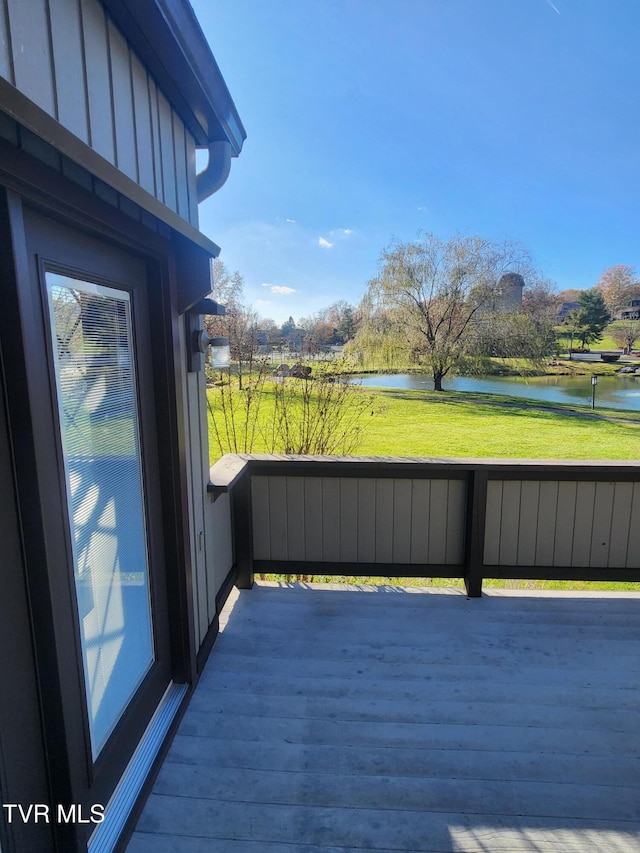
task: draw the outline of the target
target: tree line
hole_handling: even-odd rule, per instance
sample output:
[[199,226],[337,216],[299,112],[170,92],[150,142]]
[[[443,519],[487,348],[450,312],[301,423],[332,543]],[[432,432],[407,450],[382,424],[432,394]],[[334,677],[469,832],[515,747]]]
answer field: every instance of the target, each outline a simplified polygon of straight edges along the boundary
[[294,321],[293,316],[279,326],[271,318],[261,319],[255,310],[244,304],[244,280],[239,272],[230,273],[219,259],[213,263],[213,298],[227,306],[226,317],[206,319],[210,333],[228,336],[233,359],[239,366],[241,387],[243,364],[250,373],[252,361],[259,352],[287,349],[303,356],[315,354],[331,346],[340,345],[355,359],[365,363],[373,359],[389,367],[410,362],[432,373],[435,390],[442,390],[444,377],[453,372],[481,370],[483,359],[492,357],[525,359],[534,362],[559,354],[563,337],[570,352],[579,343],[583,349],[601,338],[606,328],[618,346],[629,352],[640,337],[640,283],[632,266],[616,265],[606,269],[592,289],[558,291],[555,283],[541,276],[526,248],[513,241],[493,241],[478,237],[457,236],[446,241],[430,233],[412,242],[395,241],[382,251],[377,274],[368,284],[358,307],[341,300],[308,317]]

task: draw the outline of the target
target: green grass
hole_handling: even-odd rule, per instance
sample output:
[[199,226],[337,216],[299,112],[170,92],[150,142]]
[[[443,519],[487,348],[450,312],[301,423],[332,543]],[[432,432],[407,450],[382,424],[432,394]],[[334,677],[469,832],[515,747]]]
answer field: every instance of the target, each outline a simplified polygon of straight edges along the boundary
[[[608,410],[609,414],[629,420],[620,424],[571,416],[572,407],[556,407],[567,410],[566,415],[538,408],[542,404],[491,395],[436,394],[430,391],[378,391],[376,398],[384,407],[384,414],[371,417],[359,452],[368,455],[583,459],[637,459],[640,443],[640,423],[633,422],[634,414]],[[476,402],[481,397],[495,405]]]
[[[543,403],[496,395],[449,392],[442,393],[407,390],[369,390],[365,392],[372,400],[371,415],[366,416],[362,442],[356,452],[360,455],[382,456],[523,458],[546,459],[637,459],[640,446],[640,413],[601,409],[597,414],[620,418],[619,422],[582,418],[571,413],[581,411],[575,407],[560,404],[552,408],[563,410],[564,414],[545,409]],[[262,420],[269,421],[272,397],[265,393]],[[261,453],[267,449],[259,437],[252,452]],[[213,454],[216,447],[210,425],[210,445]]]
[[[546,410],[543,403],[496,395],[449,392],[444,393],[404,390],[375,390],[370,395],[373,413],[368,417],[359,454],[375,456],[410,456],[581,459],[636,459],[640,445],[640,413],[604,409],[599,412],[621,419],[619,423],[581,418],[574,414],[582,410],[566,404],[555,405],[563,414]],[[390,584],[406,586],[462,587],[462,579],[434,578],[386,578],[343,576],[308,576],[279,574],[267,575],[267,579],[285,582],[296,580],[322,582],[372,584]],[[548,590],[599,590],[638,591],[638,585],[633,583],[523,580],[486,580],[482,581],[485,588]],[[270,395],[265,395],[266,408],[262,416],[268,421]],[[264,448],[257,445],[253,452],[261,452]]]
[[[464,588],[463,578],[449,578],[427,577],[423,578],[354,576],[304,575],[282,574],[260,574],[258,579],[283,583],[299,582],[320,583],[336,583],[352,585],[384,586],[453,588],[457,589]],[[497,589],[579,591],[599,591],[640,592],[639,583],[627,582],[558,581],[542,580],[525,580],[509,579],[505,580],[485,578],[483,582],[483,589]]]

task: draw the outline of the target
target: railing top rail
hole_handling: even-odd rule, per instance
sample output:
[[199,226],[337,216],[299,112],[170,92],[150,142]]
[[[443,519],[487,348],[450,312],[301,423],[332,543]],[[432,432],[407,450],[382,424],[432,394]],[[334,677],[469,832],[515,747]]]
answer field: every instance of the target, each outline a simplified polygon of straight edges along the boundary
[[640,460],[581,460],[477,458],[455,457],[423,457],[323,456],[253,454],[229,454],[218,460],[210,470],[209,491],[216,495],[226,492],[247,472],[276,476],[291,476],[424,477],[438,474],[455,480],[474,472],[486,474],[489,479],[551,479],[640,480]]

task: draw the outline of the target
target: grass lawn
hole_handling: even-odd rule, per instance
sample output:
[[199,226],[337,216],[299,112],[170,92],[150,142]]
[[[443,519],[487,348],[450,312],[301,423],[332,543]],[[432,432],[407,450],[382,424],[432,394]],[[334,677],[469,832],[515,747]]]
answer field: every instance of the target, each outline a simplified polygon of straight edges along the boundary
[[[607,413],[622,420],[616,423],[574,416],[574,407],[556,406],[567,414],[543,409],[541,403],[496,395],[430,392],[405,390],[369,390],[365,392],[370,398],[372,415],[366,417],[362,442],[356,452],[360,455],[383,456],[590,459],[636,459],[640,454],[640,413],[600,409],[600,414]],[[261,421],[268,424],[272,398],[266,393]],[[213,462],[219,455],[210,423],[210,444]],[[258,433],[253,452],[265,452],[268,448]]]
[[365,431],[364,440],[359,452],[366,455],[427,456],[581,459],[636,459],[640,449],[640,422],[639,415],[608,410],[610,414],[627,419],[628,423],[615,423],[578,417],[570,414],[572,407],[557,407],[567,410],[567,415],[539,408],[540,404],[496,395],[480,395],[390,390],[376,392],[375,399],[383,408],[383,414],[373,416]]
[[[340,576],[277,574],[263,574],[256,576],[261,580],[274,581],[284,583],[297,582],[358,584],[374,586],[431,587],[460,589],[464,587],[464,579],[431,577],[427,578],[398,578],[359,576]],[[542,590],[581,590],[595,592],[599,590],[606,591],[640,591],[640,584],[631,582],[602,582],[568,581],[501,579],[492,579],[484,578],[483,589],[519,589]]]
[[[373,414],[367,417],[362,443],[357,452],[362,455],[380,456],[533,458],[578,459],[638,459],[640,446],[640,413],[611,410],[600,410],[622,420],[615,422],[578,417],[575,408],[565,405],[557,406],[564,414],[539,408],[544,404],[496,395],[389,390],[366,392],[371,400]],[[462,579],[425,578],[390,578],[281,575],[267,575],[268,580],[287,581],[296,580],[412,586],[462,587]],[[631,583],[601,583],[525,580],[484,580],[484,587],[524,589],[591,590],[637,590],[639,585]],[[266,393],[263,419],[268,422],[271,397]],[[216,446],[210,426],[210,446],[213,452]],[[263,452],[266,448],[258,442],[254,448],[254,452]]]

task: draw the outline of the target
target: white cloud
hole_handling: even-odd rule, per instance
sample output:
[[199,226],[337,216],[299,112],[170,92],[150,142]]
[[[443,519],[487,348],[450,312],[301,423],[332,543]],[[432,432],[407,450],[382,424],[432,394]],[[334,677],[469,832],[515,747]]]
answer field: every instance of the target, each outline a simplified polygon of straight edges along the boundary
[[296,223],[296,220],[291,218],[287,218],[286,217],[285,222],[290,223]]
[[427,207],[425,206],[420,206],[416,208],[418,209],[416,210],[421,211],[426,211],[427,209]]
[[334,245],[323,237],[319,237],[318,239],[318,243],[320,247],[325,248],[330,248]]
[[268,287],[272,293],[282,295],[286,295],[291,294],[297,291],[293,288],[286,286],[273,285],[268,283],[262,283],[262,287]]
[[269,300],[267,300],[257,299],[256,301],[255,299],[255,304],[260,305],[267,305],[271,304]]

